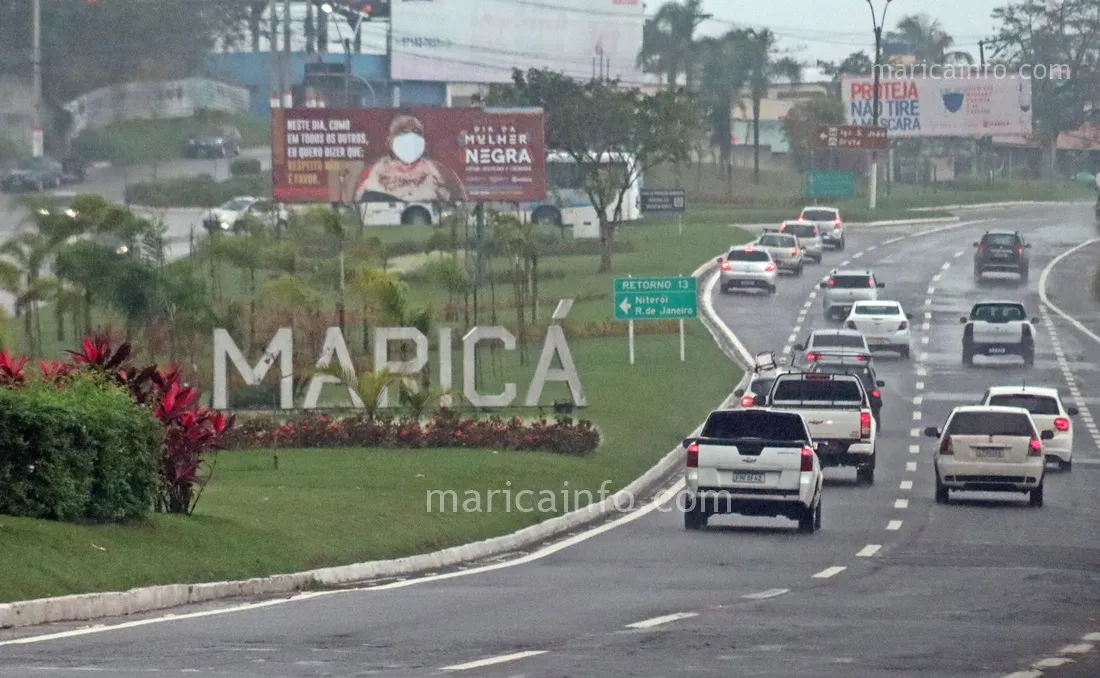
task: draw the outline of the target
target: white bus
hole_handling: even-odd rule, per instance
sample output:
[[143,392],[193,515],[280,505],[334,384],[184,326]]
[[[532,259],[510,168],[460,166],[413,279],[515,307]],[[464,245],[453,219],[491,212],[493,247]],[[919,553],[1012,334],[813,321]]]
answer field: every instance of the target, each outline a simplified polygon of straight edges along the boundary
[[[547,196],[543,201],[519,203],[519,214],[536,223],[574,227],[574,236],[598,233],[597,214],[581,183],[582,178],[577,170],[575,160],[565,152],[547,151]],[[360,203],[359,208],[366,226],[419,225],[436,224],[450,210],[449,206],[439,206],[426,203],[389,202],[385,203]],[[636,176],[623,199],[622,222],[641,219],[640,202],[641,176]],[[633,159],[628,154],[604,153],[600,163],[622,167],[625,173],[627,161]],[[517,205],[513,203],[487,203],[487,207],[515,213]],[[614,202],[607,209],[607,219],[614,219]]]

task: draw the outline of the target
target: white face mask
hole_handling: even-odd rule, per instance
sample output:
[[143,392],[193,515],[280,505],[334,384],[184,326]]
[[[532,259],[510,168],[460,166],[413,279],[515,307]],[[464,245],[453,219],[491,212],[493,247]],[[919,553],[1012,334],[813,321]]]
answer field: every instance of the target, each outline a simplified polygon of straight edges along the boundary
[[406,132],[394,138],[392,145],[392,149],[397,158],[406,163],[410,164],[415,162],[421,158],[425,149],[425,139],[419,134],[412,132]]

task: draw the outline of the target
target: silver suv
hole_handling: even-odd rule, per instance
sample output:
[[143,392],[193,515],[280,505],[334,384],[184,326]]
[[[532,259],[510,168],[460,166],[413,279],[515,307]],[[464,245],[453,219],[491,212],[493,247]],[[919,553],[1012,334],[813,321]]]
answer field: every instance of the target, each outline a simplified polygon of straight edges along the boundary
[[833,269],[829,278],[821,283],[823,312],[827,319],[843,322],[857,301],[878,301],[878,290],[885,287],[885,283],[879,282],[871,270],[848,269],[842,270]]
[[767,250],[779,269],[791,272],[797,276],[801,276],[804,267],[805,249],[801,244],[796,236],[772,231],[766,231],[752,244],[753,248]]

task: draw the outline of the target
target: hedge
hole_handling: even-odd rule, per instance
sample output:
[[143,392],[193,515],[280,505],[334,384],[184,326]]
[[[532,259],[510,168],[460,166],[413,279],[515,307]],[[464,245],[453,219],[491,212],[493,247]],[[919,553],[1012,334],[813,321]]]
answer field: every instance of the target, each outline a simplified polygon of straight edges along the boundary
[[230,168],[230,175],[234,177],[241,176],[253,175],[262,173],[262,165],[259,159],[253,158],[240,158],[232,161]]
[[218,182],[211,176],[206,174],[190,177],[168,179],[144,182],[127,185],[125,192],[126,201],[130,204],[159,208],[178,207],[216,207],[237,196],[267,197],[271,195],[271,172],[262,172],[257,174],[246,174],[234,176],[223,182]]
[[0,389],[0,514],[63,521],[120,522],[143,517],[152,507],[158,488],[158,462],[166,433],[150,408],[137,405],[125,389],[106,383],[102,377],[82,373],[63,389],[48,381],[32,381],[18,389]]

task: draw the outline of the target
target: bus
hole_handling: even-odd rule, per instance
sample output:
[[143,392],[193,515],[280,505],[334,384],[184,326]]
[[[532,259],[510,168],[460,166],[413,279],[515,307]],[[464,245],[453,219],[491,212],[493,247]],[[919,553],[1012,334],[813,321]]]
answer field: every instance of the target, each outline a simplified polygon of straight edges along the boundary
[[[486,207],[516,214],[534,223],[573,227],[575,236],[592,237],[592,233],[598,234],[598,224],[596,212],[582,185],[582,178],[572,157],[567,153],[559,151],[548,151],[546,168],[547,184],[547,197],[542,201],[518,203],[487,203]],[[449,213],[450,206],[426,203],[383,202],[359,204],[360,213],[366,226],[423,225],[435,225]],[[642,178],[639,174],[631,183],[623,199],[621,221],[634,221],[641,218],[640,201]],[[612,168],[618,166],[624,172],[633,158],[627,153],[604,153],[600,161]],[[607,209],[607,220],[614,219],[614,202]]]

